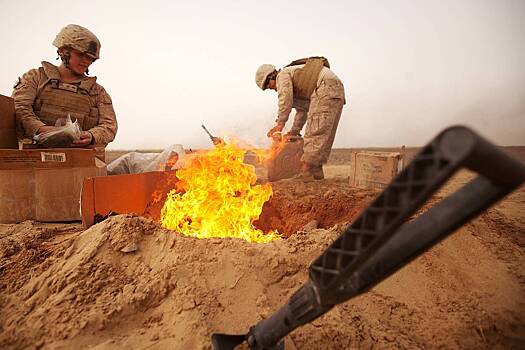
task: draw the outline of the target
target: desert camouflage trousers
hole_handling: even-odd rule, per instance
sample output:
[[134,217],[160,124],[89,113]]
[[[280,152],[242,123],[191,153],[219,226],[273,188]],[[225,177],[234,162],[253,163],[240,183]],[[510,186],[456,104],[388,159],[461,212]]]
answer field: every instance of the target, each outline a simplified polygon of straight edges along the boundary
[[323,81],[311,97],[309,110],[306,123],[304,142],[304,153],[300,161],[313,165],[320,165],[325,164],[328,160],[335,137],[337,128],[341,115],[343,106],[345,103],[344,88],[341,82],[337,78]]

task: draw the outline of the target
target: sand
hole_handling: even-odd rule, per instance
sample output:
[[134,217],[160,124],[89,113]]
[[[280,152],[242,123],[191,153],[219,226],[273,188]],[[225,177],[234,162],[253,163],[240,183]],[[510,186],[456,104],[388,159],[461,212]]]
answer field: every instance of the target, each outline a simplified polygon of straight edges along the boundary
[[[339,162],[336,153],[327,169],[327,179],[311,183],[283,180],[274,183],[274,196],[265,208],[257,227],[279,229],[287,238],[266,244],[254,244],[235,239],[200,239],[185,237],[160,227],[154,220],[130,214],[114,216],[84,231],[79,223],[55,224],[27,221],[17,224],[0,226],[0,349],[211,349],[210,336],[213,332],[245,334],[249,327],[278,309],[307,279],[307,267],[373,199],[378,191],[351,188],[346,184],[344,162]],[[465,348],[469,349],[524,348],[525,336],[525,186],[511,195],[365,294],[341,304],[320,318],[296,330],[286,339],[296,349],[396,348]],[[470,179],[473,174],[463,171],[431,200],[436,201]]]

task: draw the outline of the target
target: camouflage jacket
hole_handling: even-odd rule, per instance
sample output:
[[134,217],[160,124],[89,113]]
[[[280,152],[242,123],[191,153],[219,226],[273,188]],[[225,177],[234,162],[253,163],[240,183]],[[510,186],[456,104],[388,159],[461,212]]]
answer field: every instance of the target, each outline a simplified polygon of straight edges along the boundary
[[93,135],[95,144],[105,146],[114,139],[117,131],[117,122],[111,99],[109,95],[102,86],[96,83],[96,77],[85,77],[73,83],[66,83],[61,81],[59,72],[57,67],[47,62],[42,62],[42,67],[28,71],[18,81],[14,88],[12,96],[14,98],[17,123],[20,132],[23,136],[32,138],[41,126],[48,125],[54,126],[58,118],[66,118],[69,114],[72,120],[77,120],[83,130],[88,131]]
[[[303,65],[297,65],[295,66],[288,66],[279,71],[276,78],[276,87],[278,95],[278,110],[276,122],[285,124],[289,118],[289,115],[293,107],[296,111],[295,119],[305,119],[309,109],[310,99],[305,99],[298,97],[294,90],[294,77],[297,71],[305,66]],[[330,69],[323,67],[320,72],[317,81],[317,88],[324,80],[335,80],[340,81],[339,79]],[[338,96],[335,98],[344,98],[344,94],[343,96]],[[314,89],[314,94],[317,92]]]

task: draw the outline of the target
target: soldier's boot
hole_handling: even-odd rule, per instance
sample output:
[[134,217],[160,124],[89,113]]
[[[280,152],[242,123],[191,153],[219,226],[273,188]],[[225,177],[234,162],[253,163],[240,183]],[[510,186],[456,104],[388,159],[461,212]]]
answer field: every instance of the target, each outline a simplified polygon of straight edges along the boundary
[[300,173],[299,173],[293,177],[294,179],[299,180],[305,182],[309,182],[314,181],[314,179],[312,174],[310,171],[310,165],[307,163],[302,163],[301,169]]

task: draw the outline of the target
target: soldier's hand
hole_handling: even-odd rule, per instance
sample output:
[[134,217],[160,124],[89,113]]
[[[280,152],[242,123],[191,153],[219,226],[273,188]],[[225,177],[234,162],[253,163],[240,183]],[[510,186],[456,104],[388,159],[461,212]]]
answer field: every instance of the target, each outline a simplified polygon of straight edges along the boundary
[[289,130],[285,135],[285,136],[292,137],[299,137],[301,136],[300,131],[301,130],[297,130],[292,128],[292,129]]
[[73,145],[79,147],[84,147],[90,145],[93,139],[93,138],[92,134],[88,131],[81,131],[80,135],[80,139],[78,140],[73,141]]
[[277,123],[274,127],[269,130],[267,134],[267,137],[271,138],[273,134],[277,132],[281,132],[284,128],[284,124],[282,123]]
[[212,137],[212,141],[215,146],[221,145],[225,144],[225,142],[222,138],[218,137]]
[[301,135],[300,132],[295,131],[291,130],[288,132],[283,136],[285,140],[290,141],[295,141],[301,139]]

